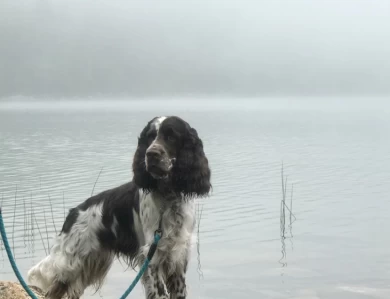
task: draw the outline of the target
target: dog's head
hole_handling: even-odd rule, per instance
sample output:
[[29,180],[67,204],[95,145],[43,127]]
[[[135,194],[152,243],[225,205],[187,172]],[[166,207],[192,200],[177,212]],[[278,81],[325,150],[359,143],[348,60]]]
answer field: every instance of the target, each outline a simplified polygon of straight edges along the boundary
[[210,179],[211,173],[209,168],[208,161],[203,149],[203,144],[195,129],[190,127],[190,125],[179,117],[172,116],[170,117],[157,117],[151,120],[142,131],[138,141],[138,145],[133,162],[134,182],[146,192],[154,191],[167,192],[173,192],[186,198],[207,195],[211,189]]

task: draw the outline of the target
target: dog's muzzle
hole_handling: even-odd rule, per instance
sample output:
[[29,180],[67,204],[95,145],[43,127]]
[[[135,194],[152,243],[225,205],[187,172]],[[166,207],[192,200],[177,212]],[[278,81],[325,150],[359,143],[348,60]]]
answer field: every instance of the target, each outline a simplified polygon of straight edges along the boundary
[[163,146],[157,143],[153,143],[147,150],[145,159],[146,169],[154,178],[159,179],[165,178],[169,176],[169,171],[171,170],[176,159],[174,158],[169,158],[168,155]]

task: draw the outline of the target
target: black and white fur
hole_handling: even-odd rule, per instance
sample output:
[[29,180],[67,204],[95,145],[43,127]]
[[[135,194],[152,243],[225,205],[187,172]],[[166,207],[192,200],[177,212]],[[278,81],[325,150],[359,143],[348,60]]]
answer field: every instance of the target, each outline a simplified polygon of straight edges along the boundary
[[140,266],[144,260],[162,216],[162,228],[163,234],[154,257],[142,279],[147,299],[185,299],[187,293],[185,280],[192,234],[195,222],[194,197],[206,196],[211,189],[208,161],[204,153],[202,142],[195,129],[191,128],[188,123],[177,117],[157,117],[150,121],[141,133],[132,166],[134,174],[132,181],[89,198],[77,207],[70,210],[62,229],[49,255],[30,270],[28,276],[30,283],[42,288],[47,294],[47,298],[54,299],[64,298],[75,299],[80,298],[88,286],[100,287],[115,257],[122,257],[133,267]]

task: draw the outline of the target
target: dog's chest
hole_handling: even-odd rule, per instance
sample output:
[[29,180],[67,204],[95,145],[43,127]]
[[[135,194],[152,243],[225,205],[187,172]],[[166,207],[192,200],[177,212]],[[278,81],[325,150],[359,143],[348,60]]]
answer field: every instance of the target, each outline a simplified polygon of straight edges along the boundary
[[195,221],[195,211],[193,201],[171,200],[168,201],[152,194],[148,194],[141,197],[140,208],[140,218],[144,235],[145,242],[150,244],[153,240],[155,231],[158,229],[161,217],[162,217],[161,227],[162,231],[162,238],[159,243],[158,248],[159,256],[165,252],[165,254],[181,256],[187,253],[190,244]]

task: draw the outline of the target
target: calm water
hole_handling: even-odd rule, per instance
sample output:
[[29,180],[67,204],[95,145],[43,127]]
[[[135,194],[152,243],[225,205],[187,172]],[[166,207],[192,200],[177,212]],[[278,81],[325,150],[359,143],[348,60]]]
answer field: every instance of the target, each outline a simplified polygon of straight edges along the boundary
[[[213,170],[213,195],[199,204],[202,213],[199,228],[199,240],[194,245],[188,276],[190,288],[190,298],[311,298],[390,298],[390,235],[388,231],[390,208],[390,106],[385,101],[369,100],[292,99],[248,101],[238,99],[233,102],[158,101],[108,102],[49,102],[14,104],[0,102],[0,187],[7,231],[19,265],[25,277],[28,268],[45,256],[44,247],[60,228],[64,217],[64,210],[77,205],[90,195],[99,171],[103,169],[95,188],[95,193],[118,185],[131,179],[131,161],[138,135],[148,120],[157,115],[179,115],[195,127],[202,138]],[[94,295],[90,290],[85,298],[118,298],[128,286],[135,273],[116,261],[101,292]],[[281,170],[282,162],[287,180],[287,202],[289,208],[293,183],[292,211],[297,220],[291,225],[287,208],[284,236],[280,210],[282,197]],[[15,280],[5,252],[0,250],[0,279]],[[141,298],[142,288],[138,286],[131,298]]]

